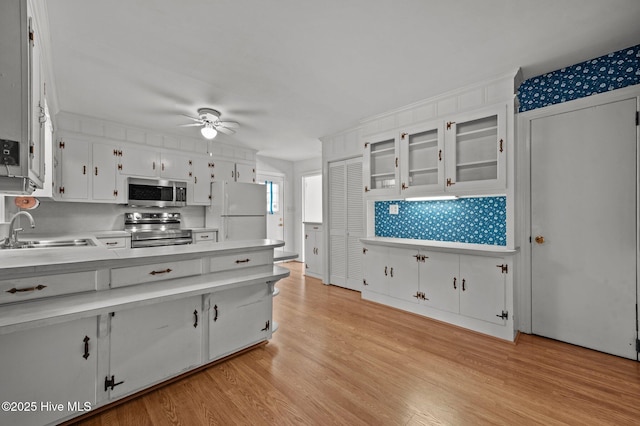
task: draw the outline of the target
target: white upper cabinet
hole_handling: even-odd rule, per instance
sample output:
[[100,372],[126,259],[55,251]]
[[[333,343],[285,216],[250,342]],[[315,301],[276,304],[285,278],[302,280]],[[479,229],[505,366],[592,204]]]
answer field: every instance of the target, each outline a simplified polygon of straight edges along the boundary
[[400,134],[401,189],[404,196],[419,192],[438,192],[442,190],[444,179],[444,140],[441,122],[432,122],[408,129]]
[[191,181],[192,177],[191,167],[192,163],[191,157],[178,154],[171,152],[161,152],[160,176],[162,177],[184,181]]
[[399,189],[399,159],[400,155],[399,148],[399,135],[395,132],[386,132],[367,138],[364,144],[364,155],[363,172],[365,177],[364,188],[364,192],[374,195],[397,194]]
[[121,175],[140,177],[153,177],[157,176],[159,167],[159,155],[158,151],[142,147],[138,147],[130,145],[126,145],[119,150],[118,161],[119,161],[118,170]]
[[471,194],[478,191],[499,191],[506,188],[507,134],[506,120],[507,104],[498,105],[417,125],[402,130],[377,134],[364,139],[364,192],[371,196],[416,196],[443,193]]
[[445,127],[446,179],[445,183],[447,191],[485,189],[498,189],[506,187],[506,105],[500,106],[457,116],[446,122]]

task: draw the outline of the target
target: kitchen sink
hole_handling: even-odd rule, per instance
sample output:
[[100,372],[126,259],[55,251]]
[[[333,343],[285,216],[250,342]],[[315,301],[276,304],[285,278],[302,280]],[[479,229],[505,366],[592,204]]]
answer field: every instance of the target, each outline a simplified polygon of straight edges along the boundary
[[41,240],[23,241],[19,241],[13,246],[8,246],[0,245],[0,249],[16,249],[39,248],[49,248],[72,247],[80,247],[95,246],[94,240],[89,239],[74,239],[70,240]]

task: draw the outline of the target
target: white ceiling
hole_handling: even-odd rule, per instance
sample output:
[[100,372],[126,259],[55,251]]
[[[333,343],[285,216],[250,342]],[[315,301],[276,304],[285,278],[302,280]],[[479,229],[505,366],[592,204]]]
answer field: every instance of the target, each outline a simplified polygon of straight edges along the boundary
[[233,137],[217,136],[222,140],[254,148],[261,155],[295,161],[322,155],[318,138],[356,125],[359,120],[522,67],[525,79],[640,43],[640,1],[632,0],[182,0],[47,0],[54,74],[58,109],[177,135],[199,137],[198,128],[178,126],[190,122],[180,114],[196,115],[198,107],[218,108],[224,120],[238,121],[242,126]]

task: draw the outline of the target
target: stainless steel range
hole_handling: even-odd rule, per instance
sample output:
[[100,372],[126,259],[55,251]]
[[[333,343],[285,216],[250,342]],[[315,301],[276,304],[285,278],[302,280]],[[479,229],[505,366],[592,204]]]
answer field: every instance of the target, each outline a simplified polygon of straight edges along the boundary
[[145,213],[133,212],[131,213],[125,213],[125,231],[130,232],[132,237],[131,244],[131,248],[190,244],[193,242],[192,231],[187,229],[181,229],[180,224],[181,220],[180,213],[171,213],[167,212],[157,213]]

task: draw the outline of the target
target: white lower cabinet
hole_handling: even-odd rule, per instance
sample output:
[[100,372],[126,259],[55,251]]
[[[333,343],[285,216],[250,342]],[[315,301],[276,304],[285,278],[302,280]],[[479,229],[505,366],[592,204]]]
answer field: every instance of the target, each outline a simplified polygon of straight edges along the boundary
[[252,345],[271,338],[272,332],[272,306],[273,288],[265,283],[225,290],[211,294],[205,304],[209,310],[209,360],[214,360],[225,356]]
[[304,223],[305,235],[305,275],[321,279],[324,267],[323,256],[323,235],[322,224],[318,223]]
[[97,349],[97,317],[93,317],[0,335],[0,400],[8,402],[7,410],[0,411],[0,425],[35,425],[52,423],[94,408],[96,401]]
[[106,377],[100,377],[99,389],[109,393],[110,399],[116,399],[172,377],[201,364],[202,329],[203,325],[201,296],[192,297],[113,312],[110,321],[110,374]]
[[494,325],[505,327],[513,324],[510,312],[511,305],[507,303],[511,285],[509,261],[506,257],[462,254],[394,247],[379,245],[369,245],[365,244],[363,254],[364,274],[363,298],[372,300],[479,331],[512,339],[508,330],[494,329]]

